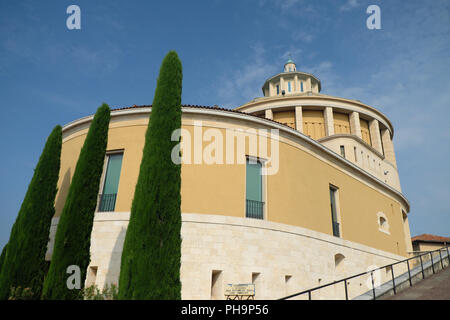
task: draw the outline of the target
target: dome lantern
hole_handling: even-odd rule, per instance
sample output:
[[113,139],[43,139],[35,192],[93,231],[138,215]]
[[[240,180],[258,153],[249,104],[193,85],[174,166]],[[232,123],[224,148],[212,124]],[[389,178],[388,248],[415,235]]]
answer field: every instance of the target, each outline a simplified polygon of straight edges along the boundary
[[285,64],[284,68],[284,72],[295,72],[296,70],[296,65],[292,59],[288,59],[286,63]]

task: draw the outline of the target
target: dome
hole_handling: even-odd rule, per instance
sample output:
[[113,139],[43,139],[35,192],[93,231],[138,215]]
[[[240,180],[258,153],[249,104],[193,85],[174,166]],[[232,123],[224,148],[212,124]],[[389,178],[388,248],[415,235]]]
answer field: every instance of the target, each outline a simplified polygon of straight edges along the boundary
[[289,63],[295,64],[293,60],[292,59],[288,59],[286,63],[285,62],[285,66],[287,64],[291,64]]

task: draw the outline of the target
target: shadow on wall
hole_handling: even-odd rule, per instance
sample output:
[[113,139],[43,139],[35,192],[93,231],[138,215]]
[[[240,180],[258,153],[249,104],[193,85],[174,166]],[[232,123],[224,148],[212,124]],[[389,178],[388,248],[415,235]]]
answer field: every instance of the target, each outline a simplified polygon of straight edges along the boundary
[[120,273],[121,259],[126,232],[127,229],[123,226],[116,239],[108,266],[107,272],[105,276],[105,280],[104,285],[109,285],[113,284],[118,285],[119,277]]
[[70,187],[71,179],[71,172],[70,168],[69,168],[64,175],[60,189],[57,197],[55,203],[55,211],[58,215],[58,217],[61,213],[63,209],[65,202]]

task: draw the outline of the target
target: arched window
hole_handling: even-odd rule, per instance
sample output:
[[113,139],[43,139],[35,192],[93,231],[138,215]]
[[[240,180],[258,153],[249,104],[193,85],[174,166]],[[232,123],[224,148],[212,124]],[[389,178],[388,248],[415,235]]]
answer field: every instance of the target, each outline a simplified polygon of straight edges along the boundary
[[335,264],[335,271],[338,272],[342,272],[344,269],[344,264],[345,256],[342,254],[339,253],[334,256]]
[[390,234],[389,229],[389,225],[387,217],[383,212],[378,212],[377,215],[378,224],[379,228],[379,231],[383,232],[387,234]]

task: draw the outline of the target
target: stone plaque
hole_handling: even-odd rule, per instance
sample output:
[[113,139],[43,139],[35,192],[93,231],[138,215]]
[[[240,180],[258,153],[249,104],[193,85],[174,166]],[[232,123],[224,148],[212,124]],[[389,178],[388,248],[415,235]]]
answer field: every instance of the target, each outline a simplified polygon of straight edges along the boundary
[[226,288],[225,289],[225,296],[254,296],[255,294],[255,285],[253,284],[227,284]]

